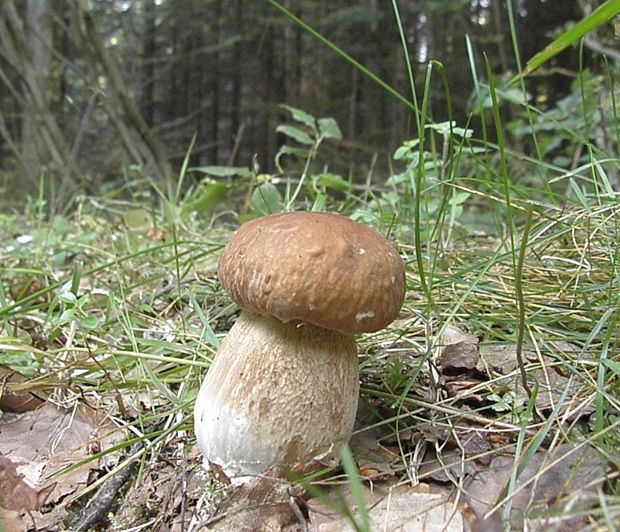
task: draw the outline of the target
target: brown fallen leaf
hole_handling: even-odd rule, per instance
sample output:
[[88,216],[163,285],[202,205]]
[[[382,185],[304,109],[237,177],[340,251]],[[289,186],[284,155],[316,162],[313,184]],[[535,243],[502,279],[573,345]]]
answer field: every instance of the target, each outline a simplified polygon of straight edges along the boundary
[[444,347],[462,343],[476,346],[478,343],[478,337],[464,332],[459,328],[453,325],[447,325],[443,332],[441,343]]
[[[395,476],[394,465],[400,461],[400,452],[392,452],[386,442],[394,439],[393,430],[388,424],[375,425],[377,418],[368,414],[363,422],[359,418],[362,408],[358,407],[358,420],[362,427],[365,422],[370,426],[354,433],[349,442],[350,447],[357,460],[361,476],[368,480],[383,480]],[[401,441],[405,441],[412,436],[403,431],[400,435]]]
[[[451,482],[464,476],[476,472],[480,467],[488,466],[494,454],[493,450],[495,446],[490,433],[465,426],[453,427],[453,429],[432,442],[440,444],[432,447],[428,450],[419,468],[418,474],[420,479],[430,479],[440,482]],[[436,438],[440,435],[436,433]]]
[[[482,373],[492,377],[497,373],[505,375],[510,373],[518,368],[518,361],[516,353],[517,348],[516,344],[506,343],[487,343],[480,346],[480,358],[476,368]],[[531,349],[525,348],[522,351],[522,356],[525,361],[535,359],[536,355]]]
[[27,379],[7,366],[0,364],[0,411],[4,411],[21,413],[33,410],[44,403],[44,399],[23,387],[23,383],[27,382]]
[[[460,510],[451,503],[449,490],[431,490],[427,485],[420,485],[415,488],[407,486],[389,487],[377,486],[372,490],[364,485],[363,490],[364,499],[367,507],[371,530],[388,530],[392,532],[431,532],[439,530],[450,532],[461,532],[463,528],[463,520]],[[310,525],[309,529],[314,532],[337,532],[355,530],[350,522],[324,502],[318,499],[311,499],[308,503]],[[359,514],[353,503],[353,498],[348,485],[344,485],[337,490],[333,487],[326,493],[330,498],[343,497],[359,523]]]
[[450,373],[461,372],[464,370],[471,370],[476,368],[479,362],[479,358],[477,346],[470,343],[460,342],[455,344],[449,345],[444,347],[438,364],[441,368],[443,373],[450,372]]
[[[114,463],[115,455],[107,455],[82,464],[67,472],[62,471],[68,467],[89,459],[93,455],[112,446],[122,435],[110,422],[97,412],[82,405],[77,405],[71,409],[60,408],[50,403],[45,403],[41,408],[23,414],[13,421],[0,422],[0,452],[4,465],[4,481],[24,489],[26,485],[33,491],[26,497],[9,500],[12,509],[23,512],[41,509],[41,494],[45,494],[47,503],[52,504],[85,487],[93,470],[98,470]],[[53,507],[51,511],[44,513],[35,511],[31,513],[38,528],[57,523],[66,515],[63,507]]]
[[[517,346],[513,343],[487,343],[480,346],[480,361],[476,368],[480,371],[492,377],[494,371],[503,374],[507,374],[519,368],[516,354]],[[579,348],[566,342],[560,341],[553,344],[555,350],[559,351],[563,354],[563,358],[567,358],[570,353],[574,354],[579,352]],[[538,362],[538,355],[532,348],[524,347],[522,351],[522,356],[525,362]],[[544,352],[543,356],[550,359]]]
[[25,464],[9,460],[7,457],[0,455],[0,487],[0,507],[9,510],[23,510],[30,511],[39,510],[45,502],[51,491],[55,486],[55,482],[51,482],[45,487],[37,490],[30,485],[19,469]]
[[[0,506],[0,531],[5,532],[14,532],[23,530],[25,527],[23,518],[19,512],[4,509]],[[29,521],[32,523],[32,520]]]
[[[572,419],[592,413],[594,408],[593,402],[584,402],[580,394],[583,384],[581,380],[568,371],[552,357],[544,353],[539,356],[536,352],[530,349],[524,349],[522,353],[530,386],[536,381],[539,387],[536,399],[536,405],[539,411],[547,411],[553,409],[564,395],[564,402],[560,413],[568,419]],[[514,374],[517,370],[517,344],[487,344],[480,347],[480,360],[477,366],[478,370],[494,378],[493,385],[494,389],[502,389],[502,396],[509,392],[514,396],[512,403],[524,403],[527,398],[522,386],[518,385],[519,380],[514,378]],[[507,376],[503,378],[496,378],[497,373]],[[543,366],[539,357],[542,357]]]
[[[580,523],[578,508],[588,505],[588,500],[596,496],[597,488],[605,481],[607,463],[594,448],[586,445],[564,444],[549,452],[538,452],[530,460],[517,480],[516,489],[512,497],[511,525],[517,529],[522,529],[525,523],[531,530],[540,530],[553,522],[557,524],[561,521],[563,530],[577,527]],[[464,484],[468,504],[481,521],[494,503],[509,479],[514,462],[514,456],[499,455],[493,458],[487,469],[482,467]],[[567,507],[571,508],[570,514],[564,513]]]
[[301,494],[301,490],[283,479],[266,476],[255,478],[234,488],[226,498],[213,517],[202,523],[208,530],[231,531],[279,531],[298,523],[299,517],[303,517],[295,502],[296,496]]
[[479,362],[478,345],[478,337],[465,333],[455,326],[449,325],[445,328],[440,341],[442,346],[438,361],[438,365],[443,375],[449,377],[460,376],[463,374],[470,373],[475,370]]

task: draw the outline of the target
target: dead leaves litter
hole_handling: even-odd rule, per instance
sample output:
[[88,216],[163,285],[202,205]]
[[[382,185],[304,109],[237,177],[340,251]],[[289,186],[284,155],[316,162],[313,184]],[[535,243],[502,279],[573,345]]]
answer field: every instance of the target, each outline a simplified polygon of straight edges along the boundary
[[29,511],[38,528],[58,523],[67,515],[64,506],[58,503],[68,495],[76,494],[91,481],[91,474],[112,465],[116,458],[114,455],[98,455],[102,451],[108,449],[121,437],[120,432],[106,419],[94,410],[78,404],[68,410],[47,402],[43,406],[10,419],[6,414],[0,419],[0,472],[3,486],[14,486],[14,491],[4,490],[0,504],[6,511],[5,516],[14,511],[13,517],[22,516]]
[[[373,489],[363,486],[363,494],[371,530],[388,530],[392,532],[431,532],[439,530],[450,532],[461,532],[464,526],[461,511],[450,499],[450,490],[432,490],[426,485],[421,484],[414,488],[407,486],[376,487]],[[308,503],[310,525],[309,530],[315,532],[335,532],[355,530],[351,522],[333,509],[325,500],[311,499]],[[360,523],[359,510],[355,505],[354,498],[348,485],[328,490],[327,495],[333,499],[340,497],[344,499],[348,507],[352,510],[353,518]]]

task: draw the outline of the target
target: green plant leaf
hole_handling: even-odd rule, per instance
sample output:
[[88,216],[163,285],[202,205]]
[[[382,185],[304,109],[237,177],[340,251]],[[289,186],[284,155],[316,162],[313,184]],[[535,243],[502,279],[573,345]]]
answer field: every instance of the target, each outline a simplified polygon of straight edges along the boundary
[[203,331],[201,334],[201,340],[206,340],[211,345],[216,348],[218,348],[220,344],[218,339],[215,334],[209,322],[209,320],[204,313],[202,309],[191,292],[188,292],[188,296],[190,300],[192,306],[194,310],[198,316],[203,326]]
[[319,131],[322,136],[326,138],[331,138],[339,140],[343,139],[342,138],[342,134],[340,130],[336,120],[330,117],[326,117],[318,120]]
[[99,323],[97,318],[93,316],[88,316],[79,320],[80,326],[86,329],[95,329],[98,327]]
[[313,139],[304,131],[296,127],[287,125],[279,125],[276,129],[276,131],[285,135],[289,137],[302,144],[309,145],[313,145],[314,143]]
[[151,225],[152,219],[151,213],[145,209],[138,208],[140,209],[133,209],[128,211],[123,214],[123,221],[127,228],[131,230],[134,229],[140,229]]
[[310,151],[304,148],[300,148],[287,145],[282,145],[279,150],[275,157],[275,163],[277,167],[279,172],[284,173],[282,166],[281,159],[282,157],[287,155],[299,158],[299,159],[303,160],[307,159],[310,155]]
[[283,207],[282,197],[276,186],[271,183],[263,183],[254,190],[249,204],[251,209],[255,212],[261,215],[266,215],[274,213],[281,212]]
[[202,213],[210,211],[219,204],[224,201],[227,195],[229,187],[223,183],[211,182],[201,186],[202,193],[199,197],[192,201],[189,201],[184,207],[184,211],[189,212],[197,212]]
[[612,360],[607,359],[603,359],[602,362],[607,367],[616,374],[620,376],[620,363]]
[[78,260],[73,262],[73,268],[71,284],[71,289],[70,287],[71,292],[77,297],[78,292],[81,278],[82,278],[83,264],[82,260]]
[[469,197],[470,197],[470,193],[468,192],[458,192],[453,195],[453,196],[449,201],[450,205],[456,206],[464,204]]
[[77,302],[77,298],[75,294],[73,292],[65,291],[64,290],[59,293],[58,297],[59,301],[66,304],[73,305]]
[[419,143],[419,139],[414,139],[406,142],[395,151],[393,157],[396,160],[405,160],[410,162],[412,167],[414,167],[418,164],[419,160],[420,153],[418,149],[416,149]]
[[60,324],[64,324],[69,322],[73,320],[74,316],[74,310],[72,309],[67,309],[63,311],[58,319],[58,323]]
[[314,200],[311,210],[313,212],[321,212],[324,208],[326,201],[327,197],[323,194],[319,193]]
[[587,33],[597,28],[615,16],[620,12],[620,0],[608,0],[572,28],[561,35],[542,50],[533,56],[527,63],[525,68],[510,81],[510,84],[515,83],[535,70],[543,64],[566,48],[579,40]]
[[457,127],[455,121],[445,121],[440,123],[434,124],[429,124],[425,127],[436,131],[440,134],[446,136],[451,134],[464,138],[471,138],[473,134],[473,129]]
[[279,107],[281,107],[287,110],[291,113],[292,117],[295,121],[299,122],[305,125],[313,130],[317,129],[316,125],[316,121],[315,117],[308,113],[299,109],[283,104]]
[[232,176],[249,177],[253,174],[249,169],[244,167],[224,166],[203,166],[191,168],[191,170],[209,175],[215,177],[228,177]]
[[290,155],[298,157],[305,160],[309,155],[309,151],[303,148],[298,148],[286,145],[280,146],[280,148],[276,157],[278,158],[284,155]]
[[320,186],[333,189],[342,192],[350,192],[352,187],[351,183],[345,180],[340,176],[336,174],[330,173],[323,173],[315,176],[315,182],[317,186]]

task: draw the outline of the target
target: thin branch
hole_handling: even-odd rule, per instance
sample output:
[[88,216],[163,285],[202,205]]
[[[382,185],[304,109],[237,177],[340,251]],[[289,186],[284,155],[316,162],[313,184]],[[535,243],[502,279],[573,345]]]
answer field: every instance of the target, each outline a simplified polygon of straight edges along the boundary
[[166,180],[171,176],[171,170],[164,149],[155,137],[130,96],[126,85],[116,65],[108,53],[98,35],[93,17],[84,6],[83,0],[75,0],[84,24],[86,37],[97,55],[106,76],[126,116],[149,150],[160,177]]

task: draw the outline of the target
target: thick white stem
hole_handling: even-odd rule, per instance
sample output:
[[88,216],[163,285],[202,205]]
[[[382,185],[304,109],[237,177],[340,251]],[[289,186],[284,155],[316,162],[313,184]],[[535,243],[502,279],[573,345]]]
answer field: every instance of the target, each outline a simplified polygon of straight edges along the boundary
[[315,456],[337,454],[340,448],[350,437],[354,424],[359,387],[356,343],[353,337],[300,322],[283,323],[274,318],[243,312],[222,344],[198,394],[194,410],[195,428],[198,444],[206,459],[221,466],[229,476],[251,475],[258,474],[274,465],[301,465]]

